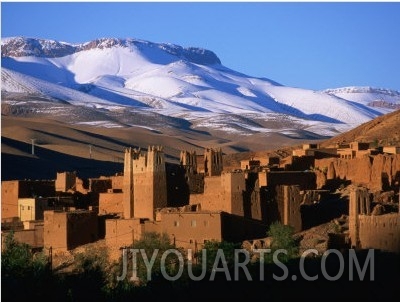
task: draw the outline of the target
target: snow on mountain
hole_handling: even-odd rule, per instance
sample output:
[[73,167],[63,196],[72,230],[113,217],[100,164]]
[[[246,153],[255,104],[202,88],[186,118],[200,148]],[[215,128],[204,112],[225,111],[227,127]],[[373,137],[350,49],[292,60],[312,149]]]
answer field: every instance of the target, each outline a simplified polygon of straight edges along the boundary
[[[277,114],[285,117],[288,124],[296,124],[296,130],[307,131],[320,135],[332,135],[352,128],[377,116],[391,111],[400,106],[400,92],[381,89],[354,87],[316,91],[287,87],[268,79],[251,77],[225,67],[213,52],[199,48],[185,48],[171,44],[160,44],[134,39],[100,39],[77,45],[48,40],[18,37],[2,39],[2,92],[38,93],[76,105],[107,109],[114,108],[135,108],[190,121],[193,128],[204,128],[246,135],[256,132],[267,132],[272,130],[263,125],[274,120]],[[294,132],[281,127],[272,131]]]
[[387,113],[387,109],[400,109],[400,92],[387,89],[380,88],[364,87],[342,87],[344,88],[330,89],[326,90],[323,92],[345,99],[354,101],[371,107],[375,107],[375,109],[383,113]]

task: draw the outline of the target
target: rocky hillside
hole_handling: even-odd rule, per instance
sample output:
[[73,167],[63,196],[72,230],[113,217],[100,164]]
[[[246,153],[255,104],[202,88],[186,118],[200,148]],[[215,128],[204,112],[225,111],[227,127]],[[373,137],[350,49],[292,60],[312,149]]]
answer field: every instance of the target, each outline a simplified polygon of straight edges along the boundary
[[327,140],[322,143],[323,146],[327,146],[333,144],[337,142],[351,142],[353,141],[370,142],[374,143],[377,146],[394,145],[399,144],[400,140],[400,110],[398,110],[393,112],[376,118],[366,123],[362,124],[354,129],[339,135]]

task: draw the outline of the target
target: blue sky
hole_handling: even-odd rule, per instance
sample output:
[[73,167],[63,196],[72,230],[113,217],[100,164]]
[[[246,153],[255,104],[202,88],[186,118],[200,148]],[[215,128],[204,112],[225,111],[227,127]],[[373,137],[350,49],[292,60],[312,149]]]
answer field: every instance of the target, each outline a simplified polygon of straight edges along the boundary
[[254,2],[250,3],[242,2],[118,2],[1,2],[1,37],[23,36],[52,39],[74,43],[83,42],[102,37],[137,38],[151,41],[206,48],[215,52],[225,66],[252,76],[269,78],[284,85],[315,90],[348,86],[369,86],[400,90],[400,3],[394,2],[381,3],[367,2]]

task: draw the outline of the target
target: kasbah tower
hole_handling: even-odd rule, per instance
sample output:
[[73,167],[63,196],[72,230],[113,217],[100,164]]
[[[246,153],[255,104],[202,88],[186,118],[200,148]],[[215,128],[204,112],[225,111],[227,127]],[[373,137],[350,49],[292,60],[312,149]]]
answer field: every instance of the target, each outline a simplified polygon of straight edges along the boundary
[[142,153],[140,149],[135,149],[129,148],[125,150],[124,161],[123,198],[124,218],[126,219],[135,217],[146,218],[152,221],[154,218],[156,208],[162,208],[167,206],[167,194],[166,173],[164,157],[164,153],[162,147],[149,146],[147,153]]

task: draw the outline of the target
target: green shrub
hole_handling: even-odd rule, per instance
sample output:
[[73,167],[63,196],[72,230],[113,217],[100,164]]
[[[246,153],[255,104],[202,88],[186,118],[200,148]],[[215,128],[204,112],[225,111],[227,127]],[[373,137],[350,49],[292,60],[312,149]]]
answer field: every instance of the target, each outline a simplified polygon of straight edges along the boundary
[[[212,269],[219,249],[221,249],[223,252],[224,257],[228,266],[232,265],[234,262],[234,254],[235,248],[239,248],[239,246],[238,246],[233,243],[225,241],[219,242],[220,241],[210,240],[212,241],[207,241],[204,245],[203,249],[207,250],[206,251],[207,266],[206,266],[208,270]],[[202,255],[200,250],[200,252],[197,256],[199,257],[201,263],[201,261]],[[217,264],[221,266],[218,262]]]
[[1,256],[2,282],[3,291],[1,296],[6,300],[11,299],[16,301],[28,298],[43,298],[46,294],[51,278],[51,271],[46,256],[42,253],[33,254],[29,245],[16,241],[13,232],[9,232],[6,236]]
[[268,230],[267,235],[272,237],[271,246],[272,253],[279,249],[283,249],[287,251],[287,256],[282,256],[284,261],[294,257],[298,256],[298,247],[296,242],[293,237],[294,231],[293,227],[288,225],[284,225],[279,222],[275,222],[270,225],[269,232]]

